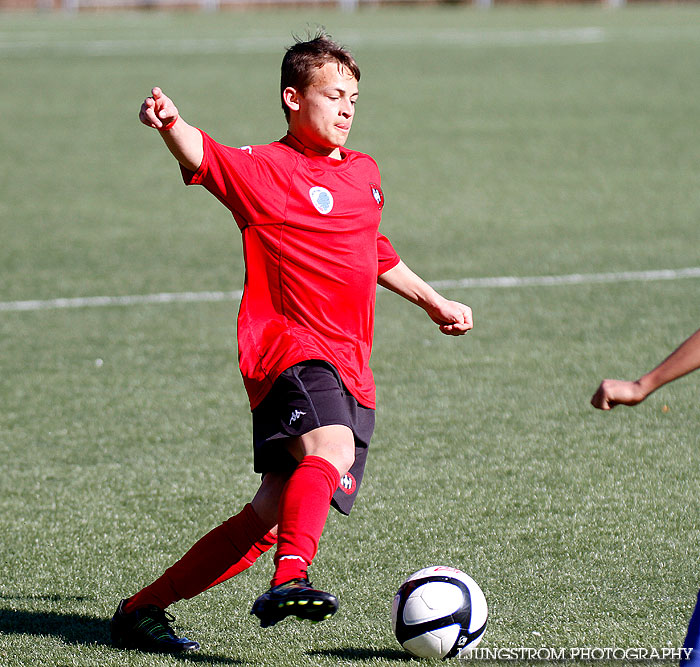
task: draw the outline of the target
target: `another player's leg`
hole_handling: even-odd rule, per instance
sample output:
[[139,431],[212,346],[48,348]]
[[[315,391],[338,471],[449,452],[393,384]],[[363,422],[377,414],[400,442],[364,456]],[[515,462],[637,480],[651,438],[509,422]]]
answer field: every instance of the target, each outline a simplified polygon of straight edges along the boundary
[[290,451],[300,462],[290,477],[282,493],[279,506],[278,545],[275,557],[275,570],[270,589],[256,600],[251,612],[259,618],[262,627],[268,627],[290,615],[313,621],[325,620],[337,611],[338,602],[334,595],[313,588],[308,580],[307,569],[317,553],[318,545],[330,508],[331,500],[343,474],[348,471],[354,459],[355,443],[352,431],[347,426],[333,425],[318,428],[290,441]]
[[700,667],[700,592],[699,592],[695,608],[689,623],[687,635],[684,644],[684,648],[692,651],[688,659],[683,659],[680,663],[681,667]]
[[[135,595],[121,602],[111,622],[112,643],[116,646],[150,651],[173,652],[198,650],[198,643],[176,635],[171,626],[172,617],[164,611],[171,604],[181,599],[188,599],[232,577],[251,566],[259,556],[276,543],[276,505],[287,475],[270,474],[265,476],[255,499],[239,513],[205,535],[177,562],[158,579]],[[272,499],[265,502],[261,500],[267,493]]]

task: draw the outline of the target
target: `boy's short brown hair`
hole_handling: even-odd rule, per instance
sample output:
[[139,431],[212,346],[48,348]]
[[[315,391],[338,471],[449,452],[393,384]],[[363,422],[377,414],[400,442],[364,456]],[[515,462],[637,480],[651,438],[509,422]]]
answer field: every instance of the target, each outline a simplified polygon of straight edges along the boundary
[[[294,45],[288,48],[282,61],[280,91],[281,96],[287,87],[292,87],[302,94],[308,88],[312,81],[316,70],[322,67],[329,62],[335,62],[350,71],[359,83],[360,77],[360,70],[352,54],[344,47],[334,41],[323,29],[319,29],[313,38],[303,41],[297,38]],[[282,107],[288,122],[290,115],[290,111],[282,98]]]

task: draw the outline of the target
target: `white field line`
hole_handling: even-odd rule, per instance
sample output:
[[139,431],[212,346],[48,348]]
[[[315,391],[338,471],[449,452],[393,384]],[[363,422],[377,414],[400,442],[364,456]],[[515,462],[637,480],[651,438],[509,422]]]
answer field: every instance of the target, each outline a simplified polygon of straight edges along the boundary
[[[366,28],[360,31],[350,30],[343,34],[342,40],[357,47],[447,46],[467,48],[494,47],[524,47],[542,45],[581,45],[615,41],[653,42],[682,40],[694,42],[700,40],[700,31],[694,23],[683,26],[648,26],[613,30],[596,26],[569,28],[495,29],[392,29],[379,31]],[[80,41],[65,39],[52,40],[53,34],[44,30],[28,31],[4,30],[0,24],[0,58],[46,55],[77,54],[90,57],[99,57],[140,54],[140,56],[159,55],[254,54],[281,53],[288,38],[277,34],[261,33],[229,38],[205,37],[161,38],[154,36],[139,38],[95,39]]]
[[[700,266],[680,269],[638,271],[522,277],[506,276],[434,281],[429,284],[438,289],[461,288],[512,288],[534,286],[577,285],[599,283],[643,282],[700,278]],[[0,312],[80,308],[104,306],[128,306],[148,304],[236,301],[242,297],[242,290],[234,291],[217,291],[164,293],[118,296],[103,296],[0,302]]]
[[596,283],[616,283],[638,281],[646,282],[650,281],[671,280],[700,277],[700,267],[689,267],[691,268],[660,270],[635,271],[582,274],[571,274],[548,276],[518,277],[467,278],[459,280],[434,281],[430,284],[436,288],[483,287],[515,287],[538,286],[572,285]]
[[138,295],[62,298],[46,300],[36,300],[0,302],[0,311],[33,311],[53,309],[62,309],[107,306],[127,306],[147,304],[160,304],[180,302],[201,302],[234,301],[240,299],[242,295],[242,290],[226,292],[213,291],[197,292],[161,293]]
[[[7,39],[0,30],[0,56],[11,56],[32,55],[37,53],[78,54],[89,56],[108,56],[128,54],[154,55],[249,54],[272,53],[282,52],[283,43],[278,36],[263,35],[234,38],[171,38],[111,39],[79,41],[50,41],[41,36],[37,39],[27,35],[17,40]],[[370,31],[350,32],[344,38],[356,47],[420,45],[448,45],[465,48],[491,46],[514,47],[551,44],[556,45],[568,45],[600,43],[607,40],[606,32],[599,26],[563,29],[498,30],[440,30],[428,31],[394,30],[374,34]]]

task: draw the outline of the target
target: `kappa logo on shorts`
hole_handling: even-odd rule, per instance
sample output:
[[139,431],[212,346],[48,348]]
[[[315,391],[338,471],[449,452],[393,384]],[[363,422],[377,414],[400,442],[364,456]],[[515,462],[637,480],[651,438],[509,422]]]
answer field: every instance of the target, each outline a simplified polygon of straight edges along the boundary
[[291,415],[290,417],[289,424],[290,426],[298,419],[306,414],[307,413],[299,410],[294,410]]
[[347,473],[341,478],[340,483],[338,488],[342,490],[345,494],[351,495],[355,492],[356,488],[356,481],[354,477],[351,473]]
[[373,196],[379,208],[382,209],[384,205],[384,196],[380,186],[374,183],[370,183],[370,188]]
[[330,213],[333,207],[334,203],[332,195],[327,189],[319,186],[315,186],[309,189],[309,196],[314,207],[323,215]]

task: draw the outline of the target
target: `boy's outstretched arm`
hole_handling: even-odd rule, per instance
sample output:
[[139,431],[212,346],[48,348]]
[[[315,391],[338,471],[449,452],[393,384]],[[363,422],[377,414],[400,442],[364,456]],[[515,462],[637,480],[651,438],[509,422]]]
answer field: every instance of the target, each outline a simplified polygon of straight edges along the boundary
[[443,297],[427,283],[410,269],[402,260],[398,264],[378,277],[378,284],[396,293],[424,309],[433,321],[438,324],[441,332],[447,335],[461,336],[473,328],[472,312],[470,307],[455,301],[451,301]]
[[139,118],[143,124],[159,131],[167,147],[179,163],[192,172],[196,172],[201,164],[203,157],[203,141],[200,131],[186,123],[180,116],[177,108],[172,101],[157,87],[153,87],[151,96],[146,98],[141,106]]
[[609,410],[620,404],[632,406],[641,402],[649,395],[662,386],[695,370],[700,368],[700,329],[685,341],[659,365],[635,381],[626,381],[610,379],[603,380],[591,400],[593,406],[602,410]]

